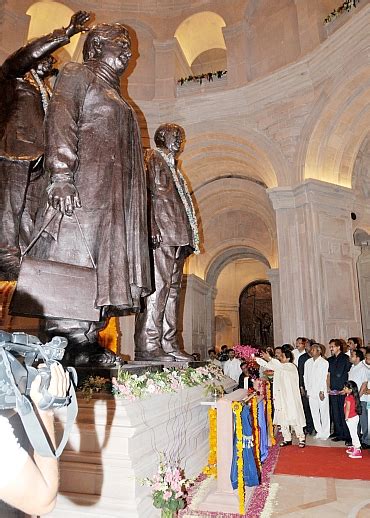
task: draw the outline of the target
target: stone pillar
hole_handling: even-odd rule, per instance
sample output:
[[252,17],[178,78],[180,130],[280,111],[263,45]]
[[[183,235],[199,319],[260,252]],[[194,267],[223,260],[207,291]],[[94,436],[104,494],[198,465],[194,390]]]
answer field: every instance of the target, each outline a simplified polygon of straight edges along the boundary
[[321,9],[318,0],[312,0],[308,2],[305,0],[294,0],[295,2],[297,13],[297,20],[300,38],[301,54],[304,55],[318,47],[318,46],[324,38],[324,27],[322,18],[320,17]]
[[167,100],[175,98],[176,88],[176,60],[177,44],[178,46],[177,39],[173,38],[165,41],[154,40],[155,56],[155,99],[165,99]]
[[7,6],[0,5],[0,62],[2,63],[5,59],[8,56],[27,42],[28,29],[29,29],[30,16],[13,12],[13,10]]
[[182,291],[180,302],[180,307],[178,329],[180,337],[182,333],[184,348],[188,353],[199,353],[202,359],[207,358],[207,350],[212,344],[210,338],[214,334],[213,327],[214,314],[213,311],[215,294],[215,290],[204,281],[195,275],[191,274],[183,276]]
[[281,345],[283,342],[282,336],[281,319],[280,294],[280,284],[279,269],[275,268],[267,271],[268,278],[270,282],[271,286],[272,301],[273,315],[273,326],[274,342],[275,346]]
[[365,231],[361,229],[357,229],[354,234],[354,241],[358,252],[357,269],[360,298],[362,322],[363,338],[365,347],[369,344],[370,340],[370,235]]
[[248,27],[246,20],[242,20],[231,26],[227,26],[222,28],[226,46],[227,58],[228,84],[233,87],[244,85],[248,80],[248,69],[247,65],[248,61],[247,35]]
[[292,343],[298,335],[312,337],[323,343],[334,337],[361,336],[361,321],[356,266],[357,253],[354,247],[350,214],[355,196],[351,190],[340,186],[314,180],[308,180],[295,188],[281,187],[270,189],[268,193],[276,211],[279,258],[281,317],[283,341]]

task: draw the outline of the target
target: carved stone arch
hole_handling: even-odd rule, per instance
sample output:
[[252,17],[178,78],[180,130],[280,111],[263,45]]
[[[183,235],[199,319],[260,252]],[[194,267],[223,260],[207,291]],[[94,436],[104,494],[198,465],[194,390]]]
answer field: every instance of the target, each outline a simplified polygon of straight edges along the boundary
[[218,277],[223,268],[227,265],[239,259],[246,258],[252,258],[262,262],[264,264],[269,268],[271,268],[270,264],[266,257],[257,250],[253,248],[249,247],[242,246],[240,247],[236,247],[225,250],[215,258],[206,271],[205,280],[207,284],[213,287],[216,286]]

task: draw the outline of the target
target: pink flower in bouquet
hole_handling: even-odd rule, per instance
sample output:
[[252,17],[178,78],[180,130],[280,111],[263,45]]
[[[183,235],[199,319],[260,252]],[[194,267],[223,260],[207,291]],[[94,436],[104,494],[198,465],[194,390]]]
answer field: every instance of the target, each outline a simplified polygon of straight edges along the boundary
[[247,361],[249,360],[253,360],[255,355],[259,352],[259,350],[249,345],[245,345],[239,344],[233,347],[233,349],[237,358]]
[[167,501],[171,498],[172,494],[172,492],[170,491],[165,491],[163,495],[163,500]]

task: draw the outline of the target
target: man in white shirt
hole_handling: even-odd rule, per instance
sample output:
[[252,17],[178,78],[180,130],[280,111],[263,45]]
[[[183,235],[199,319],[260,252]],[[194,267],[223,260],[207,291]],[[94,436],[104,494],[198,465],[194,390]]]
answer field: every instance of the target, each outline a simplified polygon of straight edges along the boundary
[[224,364],[223,368],[224,370],[224,374],[234,380],[238,383],[241,372],[240,361],[239,359],[235,358],[235,353],[233,349],[229,349],[228,353],[229,355],[229,360],[227,360]]
[[296,340],[296,347],[293,351],[294,361],[295,365],[298,366],[298,358],[306,352],[305,346],[306,348],[306,344],[308,341],[308,339],[304,337],[298,337]]
[[215,349],[209,349],[208,352],[209,359],[208,361],[214,365],[220,368],[222,367],[221,361],[218,360],[217,357]]
[[368,382],[370,382],[370,349],[366,356],[366,360],[364,360],[364,356],[362,350],[356,349],[351,351],[350,359],[352,366],[349,372],[348,379],[355,382],[358,388],[362,408],[362,412],[359,423],[362,435],[362,445],[364,449],[370,448],[370,441],[368,425],[368,418],[367,401],[370,399],[367,393]]
[[304,366],[304,383],[315,428],[317,432],[316,438],[324,440],[328,439],[330,432],[330,423],[329,402],[327,382],[329,365],[327,360],[322,357],[320,344],[313,344],[310,352],[311,358],[307,360]]

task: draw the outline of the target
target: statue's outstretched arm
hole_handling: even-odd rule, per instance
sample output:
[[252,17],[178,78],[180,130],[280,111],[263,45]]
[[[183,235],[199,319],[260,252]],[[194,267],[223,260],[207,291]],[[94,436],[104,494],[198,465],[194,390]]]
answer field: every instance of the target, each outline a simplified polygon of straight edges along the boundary
[[79,32],[87,29],[85,25],[90,18],[90,15],[84,11],[79,11],[72,16],[70,23],[67,28],[56,29],[52,33],[33,40],[28,43],[9,56],[4,62],[1,68],[2,74],[6,77],[21,77],[26,73],[36,66],[37,62],[46,57],[59,48],[69,43],[71,37]]

